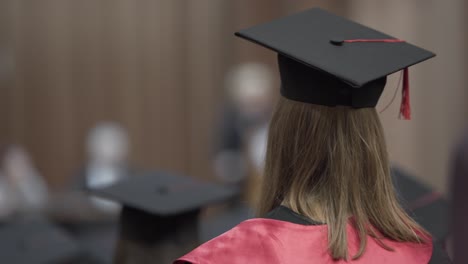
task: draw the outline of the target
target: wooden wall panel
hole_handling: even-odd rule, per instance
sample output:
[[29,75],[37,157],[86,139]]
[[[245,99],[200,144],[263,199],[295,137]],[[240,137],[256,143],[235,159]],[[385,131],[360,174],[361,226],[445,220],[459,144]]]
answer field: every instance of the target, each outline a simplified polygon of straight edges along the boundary
[[[269,21],[286,14],[287,10],[282,8],[279,0],[258,0],[254,1],[244,0],[239,0],[231,2],[231,14],[233,26],[232,32],[261,23]],[[263,62],[276,67],[276,55],[269,50],[239,38],[231,38],[234,44],[233,49],[236,56],[233,62],[238,63],[256,61]]]
[[[187,72],[191,70],[187,68],[186,61],[186,55],[187,51],[186,46],[187,41],[186,39],[187,31],[186,27],[187,19],[185,7],[189,1],[179,1],[161,1],[165,4],[159,6],[157,10],[158,17],[160,17],[160,30],[156,31],[154,37],[154,42],[158,42],[162,47],[158,50],[160,57],[157,61],[158,67],[156,70],[159,75],[159,82],[157,87],[148,87],[148,89],[154,89],[158,93],[153,97],[146,98],[149,110],[147,117],[152,116],[151,109],[155,101],[157,104],[157,110],[162,119],[154,129],[153,133],[146,136],[151,137],[157,136],[160,139],[159,144],[155,148],[160,154],[163,167],[174,169],[196,175],[196,171],[190,170],[188,166],[189,160],[193,158],[189,154],[187,148],[192,135],[188,123],[188,114],[195,109],[188,108],[188,102],[191,98],[186,97],[194,87],[189,86]],[[153,47],[149,47],[146,51],[150,51]]]
[[[2,110],[0,115],[2,123],[0,138],[3,142],[23,144],[31,152],[39,168],[53,187],[59,187],[69,181],[69,177],[85,162],[85,141],[88,130],[100,121],[115,121],[127,128],[132,142],[132,162],[138,166],[149,168],[161,168],[193,174],[188,168],[190,156],[187,147],[191,133],[187,121],[189,110],[186,81],[187,69],[185,61],[187,45],[186,40],[186,1],[135,1],[127,0],[109,1],[73,0],[17,1],[9,0],[8,4],[14,7],[9,26],[1,31],[2,37],[13,39],[17,66],[11,87],[1,90]],[[6,36],[12,31],[14,36]],[[209,166],[205,160],[203,167]]]
[[10,86],[0,91],[2,106],[0,116],[1,125],[0,141],[22,144],[31,152],[39,168],[53,188],[59,188],[68,182],[76,170],[85,163],[85,141],[87,133],[97,122],[112,121],[118,122],[128,129],[132,145],[131,162],[139,167],[167,169],[209,179],[211,174],[210,156],[214,109],[225,68],[223,54],[230,48],[223,44],[226,40],[221,35],[225,22],[226,2],[208,1],[195,4],[190,1],[176,0],[148,1],[118,0],[114,1],[72,0],[16,1],[10,0],[6,2],[13,7],[8,27],[0,32],[1,37],[13,40],[17,67]]
[[70,85],[72,86],[74,106],[72,115],[75,131],[75,137],[67,142],[73,146],[73,151],[77,156],[76,160],[73,160],[65,174],[70,175],[76,168],[84,163],[85,155],[85,148],[84,143],[87,131],[97,122],[104,120],[112,120],[109,104],[112,100],[111,98],[113,94],[109,86],[104,83],[104,72],[111,65],[104,65],[103,54],[103,32],[105,32],[103,25],[106,18],[103,13],[104,6],[101,1],[84,0],[82,1],[70,1],[70,20],[69,30],[72,32],[70,41],[71,49],[70,71],[72,72]]
[[188,146],[188,150],[192,157],[189,164],[189,169],[198,173],[197,177],[208,178],[211,174],[210,168],[203,165],[209,160],[213,139],[213,122],[216,110],[213,108],[216,98],[217,90],[222,89],[223,61],[223,54],[226,50],[221,46],[222,40],[220,37],[223,29],[223,13],[218,11],[223,9],[225,1],[209,0],[202,0],[198,1],[188,1],[186,12],[187,16],[188,40],[186,44],[187,52],[188,81],[187,86],[188,108],[192,110],[188,114],[188,123],[190,134],[190,140]]
[[8,123],[9,119],[7,113],[9,110],[9,99],[11,91],[11,85],[12,73],[6,60],[11,56],[12,48],[12,43],[11,34],[12,30],[9,24],[11,20],[10,13],[11,15],[11,3],[8,1],[1,1],[0,4],[0,96],[0,114],[0,124],[0,152],[5,140],[9,134],[9,127]]
[[348,12],[349,6],[349,1],[335,0],[280,0],[281,9],[287,14],[289,14],[300,11],[315,7],[318,7],[324,9],[341,16],[345,16]]
[[[9,9],[10,16],[8,16],[7,23],[3,24],[4,32],[9,36],[4,37],[5,43],[9,43],[10,50],[13,54],[15,66],[11,75],[7,77],[8,81],[4,83],[6,88],[1,90],[2,93],[0,97],[5,98],[5,111],[2,111],[1,114],[6,122],[3,129],[5,137],[2,141],[5,143],[24,142],[24,103],[22,99],[24,96],[24,90],[22,84],[17,81],[18,73],[18,55],[16,51],[19,44],[17,39],[18,33],[18,10],[19,2],[10,0],[8,1],[1,1],[2,5],[9,7],[5,9],[2,8],[3,12],[8,12],[5,10]],[[2,17],[7,18],[7,16],[3,16]]]
[[16,98],[21,102],[23,109],[16,109],[23,112],[23,117],[17,118],[16,113],[14,117],[18,123],[22,121],[21,128],[23,136],[22,143],[28,148],[35,159],[40,170],[47,174],[48,179],[53,182],[57,182],[64,177],[75,155],[72,146],[75,132],[73,116],[73,91],[71,85],[71,74],[69,61],[71,57],[70,42],[69,19],[70,10],[66,1],[50,1],[38,2],[22,1],[19,5],[16,47],[17,67],[17,74],[16,78],[22,98]]

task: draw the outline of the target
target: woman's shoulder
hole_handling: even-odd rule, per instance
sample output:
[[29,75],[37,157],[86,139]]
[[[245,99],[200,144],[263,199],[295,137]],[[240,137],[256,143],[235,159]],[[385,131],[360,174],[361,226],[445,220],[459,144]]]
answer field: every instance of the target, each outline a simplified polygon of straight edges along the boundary
[[[189,263],[193,264],[230,263],[302,263],[306,259],[324,260],[320,263],[333,262],[327,252],[327,225],[303,225],[275,219],[261,218],[255,218],[243,222],[221,235],[205,243],[177,260],[173,264],[182,264]],[[375,259],[385,259],[382,263],[395,263],[394,260],[404,263],[428,263],[429,259],[434,263],[450,263],[440,261],[441,254],[432,249],[432,243],[420,244],[387,241],[394,250],[389,252],[370,239],[366,252],[356,263],[374,263]],[[352,243],[353,237],[350,233],[350,251],[357,251],[357,243]]]
[[[201,245],[197,248],[175,261],[174,264],[192,263],[195,264],[202,263],[206,264],[213,263],[264,263],[256,260],[270,259],[275,254],[276,248],[274,244],[270,242],[277,232],[285,228],[284,224],[289,224],[277,220],[258,218],[254,218],[242,222],[230,230],[215,238]],[[261,250],[258,249],[261,244]]]

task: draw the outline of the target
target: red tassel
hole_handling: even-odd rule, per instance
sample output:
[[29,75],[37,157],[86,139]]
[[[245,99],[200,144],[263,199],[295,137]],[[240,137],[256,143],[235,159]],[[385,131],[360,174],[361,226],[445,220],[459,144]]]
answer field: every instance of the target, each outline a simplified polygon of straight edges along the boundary
[[408,68],[405,68],[403,74],[403,80],[402,99],[400,109],[400,119],[409,120],[411,119],[410,95],[409,92],[409,72]]

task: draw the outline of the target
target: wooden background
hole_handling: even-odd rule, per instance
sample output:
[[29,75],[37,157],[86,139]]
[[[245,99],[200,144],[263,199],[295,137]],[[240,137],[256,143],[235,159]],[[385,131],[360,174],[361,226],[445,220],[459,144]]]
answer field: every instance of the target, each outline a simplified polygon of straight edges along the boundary
[[[132,163],[139,167],[169,169],[202,178],[211,178],[210,157],[213,147],[214,120],[223,94],[223,76],[231,66],[244,61],[258,60],[275,66],[275,54],[232,37],[235,30],[313,6],[319,6],[368,24],[376,24],[396,35],[401,34],[419,44],[429,42],[428,49],[435,45],[440,53],[451,52],[452,56],[416,74],[420,87],[435,81],[435,71],[456,78],[456,91],[445,104],[446,109],[435,109],[422,101],[420,111],[433,110],[446,128],[415,143],[403,139],[425,131],[433,120],[421,117],[420,122],[400,129],[401,133],[389,133],[390,144],[403,149],[394,156],[396,162],[425,177],[432,184],[444,189],[449,150],[457,131],[461,130],[463,117],[453,118],[453,112],[467,114],[464,70],[468,68],[465,62],[463,43],[467,43],[465,26],[466,6],[461,0],[443,2],[451,6],[441,19],[432,19],[443,3],[434,1],[417,1],[424,9],[408,8],[408,1],[393,1],[390,7],[363,0],[350,1],[222,0],[51,0],[1,0],[0,5],[0,49],[7,73],[0,76],[0,144],[15,143],[24,145],[32,154],[36,164],[54,190],[60,188],[69,182],[72,175],[85,161],[84,141],[88,130],[100,121],[117,121],[128,129],[132,146]],[[442,154],[429,155],[438,151],[440,144],[420,152],[411,151],[435,140],[444,144]],[[409,30],[403,25],[393,26],[403,13],[413,27]],[[459,45],[445,46],[441,39],[449,40],[458,34]],[[456,27],[445,36],[446,32],[442,26],[434,28],[440,21]],[[383,118],[384,124],[391,130],[394,125],[394,115]],[[418,157],[426,152],[434,162],[430,169],[426,169],[427,160]],[[420,37],[413,37],[413,33],[425,28],[435,29]],[[396,12],[381,19],[382,8]],[[430,21],[429,26],[420,21]],[[440,92],[431,90],[434,96]],[[453,110],[453,99],[457,102]],[[420,17],[414,21],[413,15]]]

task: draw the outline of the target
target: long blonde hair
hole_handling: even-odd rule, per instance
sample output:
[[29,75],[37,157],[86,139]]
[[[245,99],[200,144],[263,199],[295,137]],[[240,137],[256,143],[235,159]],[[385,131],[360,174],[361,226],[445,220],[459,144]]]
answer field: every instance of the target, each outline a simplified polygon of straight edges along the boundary
[[278,103],[270,125],[263,183],[258,211],[259,216],[263,216],[277,206],[283,203],[298,213],[313,219],[323,220],[328,225],[328,239],[330,255],[335,259],[349,259],[346,226],[350,222],[358,232],[360,243],[359,250],[353,258],[357,259],[364,253],[369,235],[387,250],[392,250],[380,239],[384,237],[396,241],[425,243],[423,236],[428,235],[418,224],[409,217],[401,207],[396,196],[390,173],[389,163],[383,131],[377,112],[374,108],[329,107],[309,104],[289,100],[282,97]]

